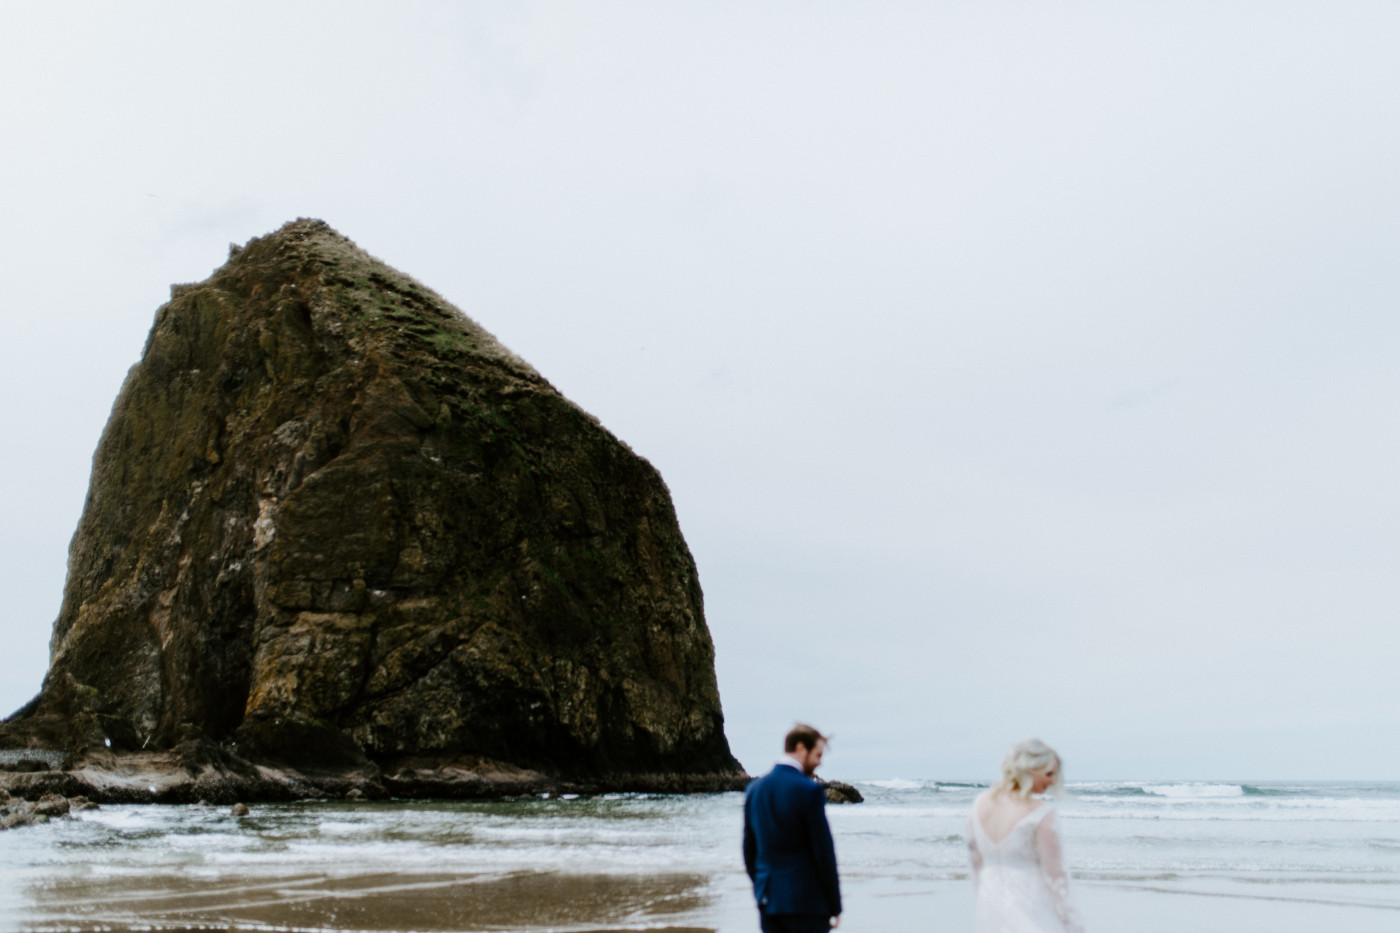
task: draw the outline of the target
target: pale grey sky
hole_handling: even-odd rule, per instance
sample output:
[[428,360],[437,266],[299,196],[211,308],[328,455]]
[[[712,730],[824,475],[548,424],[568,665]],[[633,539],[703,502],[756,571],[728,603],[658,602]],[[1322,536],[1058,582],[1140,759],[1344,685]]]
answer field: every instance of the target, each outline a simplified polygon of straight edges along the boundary
[[987,777],[1010,741],[1033,733],[1062,748],[1070,777],[1382,778],[1400,775],[1400,532],[1400,314],[1400,55],[1400,6],[1382,2],[1040,3],[11,3],[0,6],[0,245],[6,290],[1,306],[0,703],[8,713],[38,690],[95,441],[170,283],[203,280],[238,242],[313,215],[456,303],[661,470],[702,575],[731,743],[749,769],[762,769],[798,716],[837,733],[827,769],[834,777]]

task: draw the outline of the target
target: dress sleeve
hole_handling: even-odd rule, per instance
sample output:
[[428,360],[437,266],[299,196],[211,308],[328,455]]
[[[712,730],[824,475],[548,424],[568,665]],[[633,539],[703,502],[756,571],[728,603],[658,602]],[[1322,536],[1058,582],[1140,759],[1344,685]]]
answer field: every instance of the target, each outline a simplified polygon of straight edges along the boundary
[[1069,878],[1064,866],[1062,845],[1055,812],[1051,809],[1035,828],[1035,843],[1042,876],[1050,895],[1055,912],[1068,933],[1083,933],[1083,926],[1069,896]]
[[972,815],[970,814],[967,821],[966,835],[974,890],[980,883],[980,876],[983,865],[983,857],[977,845],[977,839]]

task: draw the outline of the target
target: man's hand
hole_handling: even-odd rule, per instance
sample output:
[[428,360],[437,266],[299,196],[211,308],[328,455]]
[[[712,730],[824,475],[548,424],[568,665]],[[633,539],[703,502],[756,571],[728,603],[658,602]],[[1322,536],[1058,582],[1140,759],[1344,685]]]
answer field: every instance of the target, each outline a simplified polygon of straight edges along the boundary
[[840,915],[829,918],[830,928],[834,930],[838,928],[840,924]]

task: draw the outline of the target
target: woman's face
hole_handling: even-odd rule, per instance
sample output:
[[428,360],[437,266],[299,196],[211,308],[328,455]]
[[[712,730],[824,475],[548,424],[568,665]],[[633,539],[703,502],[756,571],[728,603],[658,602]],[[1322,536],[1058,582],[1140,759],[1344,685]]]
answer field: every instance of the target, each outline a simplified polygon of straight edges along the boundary
[[1031,791],[1034,794],[1041,794],[1055,782],[1059,769],[1059,764],[1058,761],[1047,767],[1031,773],[1032,782]]

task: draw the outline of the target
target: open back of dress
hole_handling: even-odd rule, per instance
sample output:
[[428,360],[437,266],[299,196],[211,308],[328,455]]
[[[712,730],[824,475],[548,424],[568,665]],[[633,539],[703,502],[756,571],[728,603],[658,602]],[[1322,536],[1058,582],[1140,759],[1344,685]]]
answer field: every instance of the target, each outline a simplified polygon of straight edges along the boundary
[[1000,841],[994,842],[984,830],[975,804],[969,822],[969,844],[977,890],[977,933],[1082,933],[1082,928],[1069,902],[1068,879],[1063,866],[1058,828],[1053,808],[1046,803],[1026,813]]

